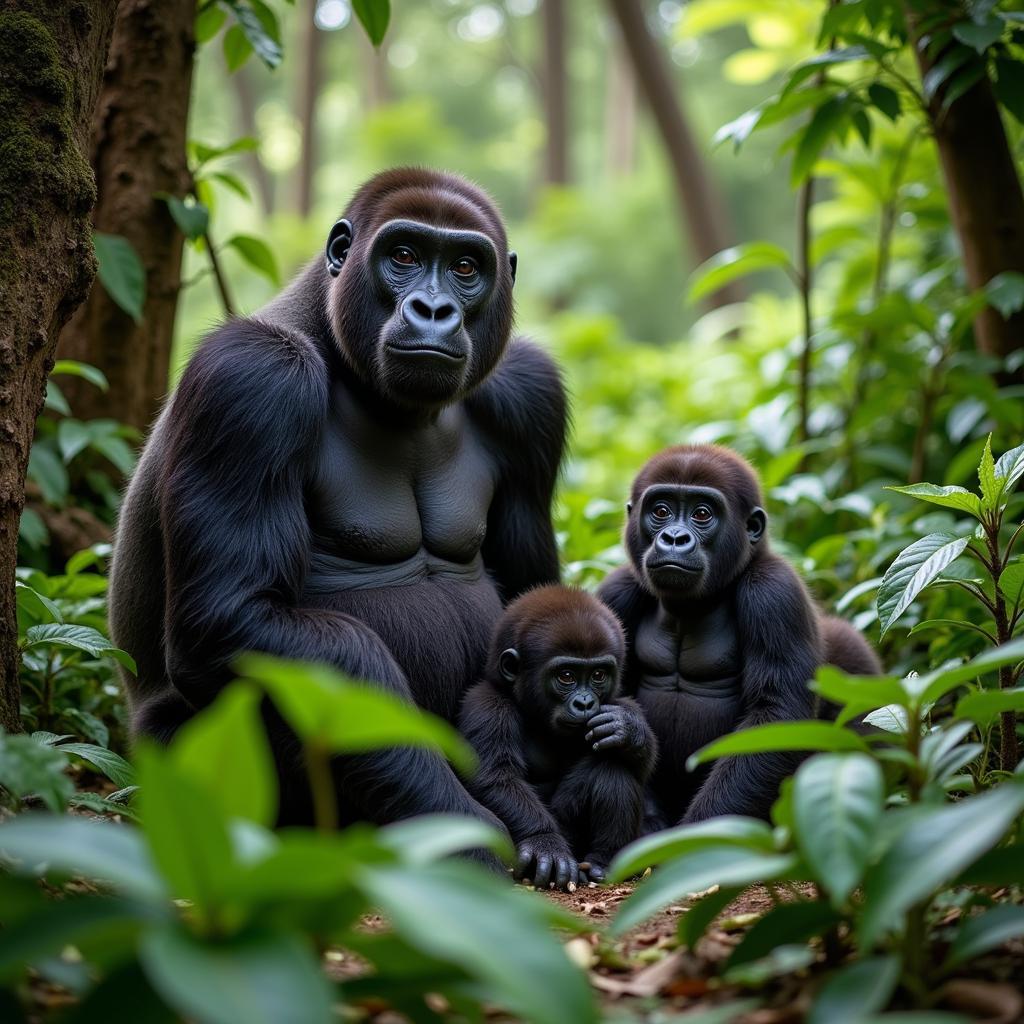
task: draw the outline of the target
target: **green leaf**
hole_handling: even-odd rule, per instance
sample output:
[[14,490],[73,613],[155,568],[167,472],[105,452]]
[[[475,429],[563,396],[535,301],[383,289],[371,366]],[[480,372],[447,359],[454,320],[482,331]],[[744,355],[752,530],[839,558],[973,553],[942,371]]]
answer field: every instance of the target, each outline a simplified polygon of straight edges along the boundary
[[909,723],[907,710],[903,702],[896,704],[892,704],[878,709],[865,716],[864,722],[884,731],[899,735],[907,732]]
[[30,609],[33,618],[41,620],[49,620],[59,623],[63,623],[63,616],[57,605],[50,599],[17,579],[15,583],[17,604],[19,608],[26,607]]
[[93,232],[93,239],[98,265],[98,277],[112,300],[138,324],[142,323],[146,292],[146,273],[137,253],[128,240],[123,236]]
[[890,955],[859,960],[843,968],[831,976],[818,992],[807,1018],[807,1024],[860,1024],[869,1015],[884,1009],[890,1002],[900,978],[901,964],[899,957]]
[[211,177],[221,182],[241,197],[247,200],[251,200],[251,193],[248,187],[242,179],[237,175],[229,172],[218,171],[212,173]]
[[1000,946],[1010,940],[1024,936],[1024,906],[1002,905],[966,919],[960,928],[950,948],[945,966],[950,969]]
[[986,21],[980,24],[969,20],[961,21],[953,26],[952,31],[955,38],[966,45],[971,47],[980,55],[1001,38],[1004,27],[1002,20],[991,14]]
[[901,915],[914,904],[930,898],[941,887],[953,879],[998,842],[1024,808],[1024,783],[1008,782],[982,794],[968,797],[954,804],[906,816],[902,833],[897,836],[878,864],[869,869],[864,884],[864,905],[860,928],[861,947],[871,947],[888,930],[898,925]]
[[398,854],[405,863],[425,864],[462,852],[475,849],[490,849],[507,860],[511,860],[513,851],[507,838],[491,826],[480,820],[463,816],[438,814],[421,816],[397,822],[380,829],[376,840]]
[[57,747],[61,752],[73,754],[83,759],[100,771],[118,787],[122,788],[135,785],[136,781],[134,768],[122,757],[109,749],[94,744],[78,743],[65,743]]
[[956,706],[955,717],[959,719],[967,719],[982,726],[987,726],[997,719],[1005,711],[1024,712],[1024,686],[1014,688],[977,691],[969,694],[960,699]]
[[899,679],[894,676],[866,676],[848,675],[835,666],[825,665],[818,669],[810,688],[824,698],[841,705],[843,709],[835,721],[841,726],[863,712],[893,704],[907,704],[907,697]]
[[242,235],[235,235],[227,241],[226,245],[234,248],[245,261],[250,266],[277,286],[280,282],[277,266],[272,251],[261,239],[252,236]]
[[952,106],[957,101],[986,76],[986,70],[984,64],[978,62],[958,73],[946,89],[941,108],[942,113],[947,112]]
[[250,654],[240,660],[240,671],[266,689],[283,716],[303,740],[331,753],[356,753],[398,745],[433,748],[441,751],[466,775],[475,771],[476,758],[472,749],[449,724],[375,686],[356,682],[331,669]]
[[17,869],[20,874],[47,875],[53,872],[84,877],[109,884],[117,890],[144,900],[162,903],[166,898],[166,890],[139,831],[132,827],[112,822],[72,816],[56,816],[44,814],[24,814],[0,825],[0,852],[18,863]]
[[209,144],[194,139],[189,141],[188,145],[189,153],[197,165],[201,166],[215,159],[258,149],[259,143],[255,137],[249,136],[241,136],[224,145]]
[[942,487],[928,483],[905,486],[889,486],[884,489],[910,496],[929,503],[962,511],[980,519],[981,511],[981,502],[977,495],[960,486],[950,486]]
[[928,71],[924,76],[922,82],[924,96],[926,100],[931,101],[949,78],[969,61],[977,60],[970,49],[965,47],[954,46],[937,62]]
[[989,434],[985,443],[978,469],[978,474],[982,500],[982,506],[986,512],[997,510],[1002,491],[1001,481],[997,482],[995,471],[995,465],[991,448],[991,434]]
[[922,590],[930,583],[950,564],[963,553],[968,544],[968,538],[957,538],[941,533],[934,533],[916,541],[899,554],[884,575],[877,599],[877,607],[882,637],[894,625]]
[[647,867],[669,861],[683,854],[708,846],[733,845],[770,852],[775,848],[771,830],[764,822],[751,818],[736,816],[722,816],[708,821],[662,830],[637,840],[619,852],[609,867],[608,878],[609,882],[618,882],[640,873]]
[[1016,886],[1024,885],[1024,844],[1011,844],[990,850],[975,862],[956,879],[954,885],[969,885],[993,887]]
[[211,3],[198,12],[195,23],[195,37],[197,45],[201,45],[209,41],[215,36],[222,26],[226,17],[225,11],[215,3]]
[[775,244],[766,242],[752,242],[730,248],[718,253],[699,267],[691,277],[687,299],[692,303],[714,293],[734,280],[754,272],[771,268],[784,268],[793,273],[792,264],[785,250]]
[[782,904],[770,910],[755,922],[729,957],[724,969],[729,971],[738,966],[762,959],[770,954],[777,947],[797,943],[804,943],[814,937],[819,936],[838,923],[841,919],[834,909],[824,902],[802,901]]
[[680,917],[678,928],[679,940],[688,949],[692,951],[714,919],[743,891],[741,887],[720,887],[713,892],[692,904]]
[[253,48],[240,25],[235,24],[229,28],[223,37],[222,46],[226,64],[229,72],[234,73],[246,62],[253,52]]
[[193,240],[203,237],[208,230],[209,218],[209,212],[206,206],[196,201],[187,203],[180,198],[166,193],[157,193],[157,197],[163,200],[167,205],[173,219],[186,238]]
[[370,40],[375,47],[379,46],[383,40],[387,30],[390,18],[390,5],[389,0],[353,0],[352,5],[354,12],[365,30]]
[[1005,320],[1024,308],[1024,275],[1018,272],[1006,271],[995,276],[987,284],[984,289],[987,302],[999,312]]
[[1008,110],[1019,123],[1024,124],[1024,65],[1019,61],[1009,57],[996,56],[994,63],[997,77],[993,87],[999,103]]
[[64,810],[70,797],[74,792],[74,785],[64,772],[68,759],[56,748],[39,742],[26,735],[11,735],[0,732],[0,786],[16,798],[38,797],[51,811],[59,812]]
[[234,870],[234,858],[226,820],[213,796],[181,771],[170,753],[151,745],[139,745],[136,756],[140,792],[138,800],[144,833],[153,857],[176,897],[192,900],[197,920],[201,923],[210,920],[222,900],[227,881]]
[[88,427],[81,422],[73,419],[63,419],[57,426],[57,443],[65,464],[70,463],[72,459],[89,445],[92,436]]
[[987,650],[966,663],[957,663],[937,669],[922,676],[908,678],[904,684],[908,691],[918,697],[919,703],[926,705],[933,703],[955,688],[1008,664],[1013,664],[1024,660],[1024,638],[1019,638],[1004,645]]
[[997,461],[995,469],[996,476],[1003,479],[1004,492],[1009,492],[1024,473],[1024,445],[1021,445],[1003,454]]
[[275,819],[277,807],[277,782],[271,752],[267,740],[260,711],[261,695],[259,691],[243,684],[233,684],[223,691],[212,706],[186,723],[176,735],[171,747],[171,755],[180,773],[189,777],[202,788],[209,798],[215,800],[225,818],[240,818],[270,826]]
[[116,647],[97,630],[87,626],[58,623],[54,623],[30,627],[27,631],[25,647],[54,646],[79,650],[97,658],[109,657],[114,659],[134,673],[136,672],[135,662],[126,652]]
[[1024,595],[1024,561],[1018,561],[1005,568],[1000,576],[999,585],[1001,591],[1011,607],[1019,603]]
[[88,381],[105,393],[110,387],[106,377],[101,370],[89,364],[74,360],[56,360],[50,376],[61,374],[79,377]]
[[700,749],[687,760],[687,769],[691,771],[698,765],[722,756],[780,751],[856,751],[867,752],[868,748],[864,740],[851,730],[830,723],[814,721],[797,721],[766,724],[728,734]]
[[805,945],[780,945],[760,959],[738,965],[722,975],[724,982],[751,988],[761,988],[774,979],[798,973],[807,969],[817,958],[816,952]]
[[901,103],[899,95],[896,91],[881,83],[875,82],[868,86],[868,95],[873,105],[890,120],[894,122],[898,119],[901,111]]
[[44,408],[49,411],[52,411],[71,416],[71,410],[66,399],[58,386],[52,379],[48,379],[46,383],[46,389],[44,403]]
[[322,1024],[334,1020],[332,989],[312,947],[293,933],[265,931],[247,933],[222,942],[204,941],[182,928],[171,925],[144,933],[139,950],[140,961],[151,984],[182,1017],[210,1024]]
[[825,146],[838,128],[846,113],[845,105],[839,98],[832,98],[817,109],[807,127],[799,136],[791,170],[790,180],[794,187],[800,184],[811,172]]
[[[273,12],[261,4],[258,8],[254,2],[250,0],[251,6],[243,0],[223,0],[232,11],[238,23],[229,32],[239,28],[254,52],[269,68],[274,69],[281,63],[282,55],[279,30]],[[225,53],[227,56],[227,36],[225,36]],[[236,67],[231,67],[229,59],[229,70],[234,71]]]
[[39,486],[45,501],[50,505],[59,506],[63,504],[68,495],[70,485],[68,475],[63,463],[51,447],[37,441],[31,447],[27,473]]
[[620,935],[672,904],[691,894],[703,891],[714,885],[725,887],[741,887],[777,879],[792,871],[798,862],[794,854],[768,854],[738,847],[719,846],[700,849],[676,858],[639,883],[634,892],[620,907],[612,923],[611,935]]
[[399,936],[424,953],[456,963],[487,985],[488,996],[518,1017],[539,1024],[596,1023],[598,1016],[585,974],[568,959],[559,943],[547,930],[550,912],[545,902],[513,889],[469,864],[441,862],[427,865],[371,868],[363,872],[360,883],[370,901],[384,912]]
[[826,754],[812,757],[797,769],[794,785],[795,838],[800,851],[830,895],[834,906],[841,907],[862,879],[882,817],[885,794],[884,780],[880,766],[868,756],[859,754]]

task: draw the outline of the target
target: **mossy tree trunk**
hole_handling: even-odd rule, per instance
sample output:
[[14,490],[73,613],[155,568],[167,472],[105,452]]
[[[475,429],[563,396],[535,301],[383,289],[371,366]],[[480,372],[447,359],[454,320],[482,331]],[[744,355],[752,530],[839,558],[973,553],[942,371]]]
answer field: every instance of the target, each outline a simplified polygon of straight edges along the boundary
[[0,238],[0,579],[0,724],[11,730],[19,729],[19,665],[14,586],[19,521],[24,499],[25,476],[35,420],[43,402],[47,372],[51,369],[59,331],[87,294],[96,269],[91,240],[90,212],[95,199],[95,183],[88,159],[90,124],[99,91],[117,7],[115,0],[0,0]]
[[137,324],[100,286],[93,288],[86,303],[79,308],[59,338],[59,357],[84,361],[102,369],[111,386],[105,395],[86,382],[73,379],[61,384],[77,419],[112,418],[144,430],[150,425],[167,390],[172,343],[180,285],[183,238],[159,193],[184,196],[191,185],[185,145],[195,47],[194,32],[196,0],[121,0],[104,78],[92,125],[91,160],[96,176],[98,197],[93,219],[97,231],[126,237],[140,257],[147,280],[142,322]]

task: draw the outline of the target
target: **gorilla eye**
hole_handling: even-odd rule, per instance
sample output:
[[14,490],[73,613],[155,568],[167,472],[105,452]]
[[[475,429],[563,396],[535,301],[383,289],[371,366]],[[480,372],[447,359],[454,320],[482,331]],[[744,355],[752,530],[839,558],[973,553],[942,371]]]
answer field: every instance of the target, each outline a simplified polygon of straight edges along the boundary
[[599,684],[604,682],[607,676],[606,670],[597,669],[592,672],[591,676],[592,682]]
[[568,685],[575,683],[575,678],[573,674],[570,670],[564,669],[557,673],[557,680],[561,683]]
[[652,509],[651,515],[658,520],[666,520],[671,518],[672,513],[670,508],[664,503],[657,503]]
[[692,520],[699,524],[705,524],[711,521],[713,517],[711,510],[706,506],[702,505],[695,508],[691,515]]
[[407,267],[416,265],[417,259],[414,252],[409,248],[405,246],[398,246],[391,252],[390,257],[393,262],[398,265]]
[[458,276],[465,278],[473,277],[477,272],[477,267],[475,262],[471,259],[467,257],[463,257],[456,262],[452,268],[453,272]]

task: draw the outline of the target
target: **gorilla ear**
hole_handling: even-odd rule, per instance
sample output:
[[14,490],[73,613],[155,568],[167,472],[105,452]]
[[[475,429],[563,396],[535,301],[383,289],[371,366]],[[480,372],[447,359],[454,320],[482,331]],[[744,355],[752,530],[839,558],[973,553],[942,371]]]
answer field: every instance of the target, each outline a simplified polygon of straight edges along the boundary
[[633,508],[633,502],[629,500],[626,504],[627,515],[631,515]]
[[761,540],[764,535],[767,523],[767,519],[765,511],[760,507],[755,507],[751,512],[746,523],[746,529],[751,543],[755,544]]
[[327,268],[332,277],[337,277],[340,273],[352,242],[354,232],[351,223],[345,219],[340,219],[334,224],[329,235],[326,248],[326,258]]
[[508,255],[512,281],[514,283],[516,279],[518,260],[517,252],[510,251]]
[[508,648],[501,653],[498,660],[498,669],[500,674],[505,681],[509,683],[515,682],[520,670],[520,664],[518,652],[515,648]]

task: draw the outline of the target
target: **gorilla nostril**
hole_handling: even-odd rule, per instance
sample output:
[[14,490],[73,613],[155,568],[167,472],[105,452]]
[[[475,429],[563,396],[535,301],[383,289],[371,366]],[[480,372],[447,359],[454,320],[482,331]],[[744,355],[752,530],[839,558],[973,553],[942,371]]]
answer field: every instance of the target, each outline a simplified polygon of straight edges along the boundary
[[434,311],[434,319],[438,321],[448,320],[456,316],[457,311],[453,303],[448,302],[444,302],[437,307]]
[[412,312],[420,319],[428,321],[433,320],[433,312],[427,302],[420,298],[414,296],[409,303]]

